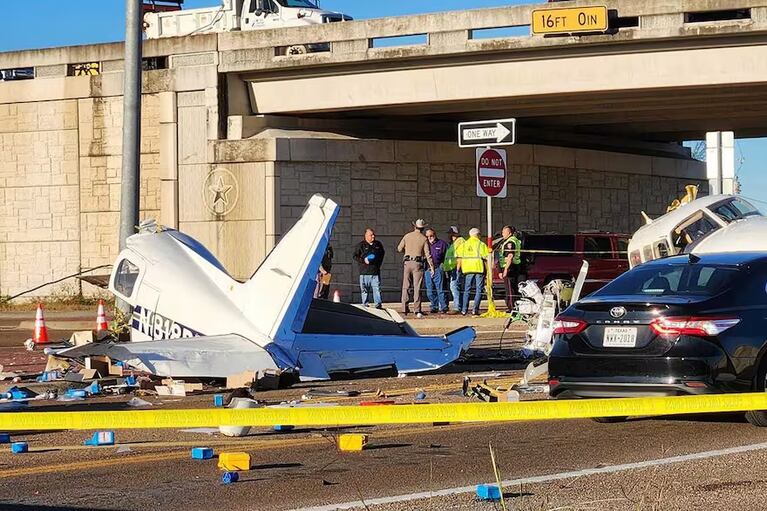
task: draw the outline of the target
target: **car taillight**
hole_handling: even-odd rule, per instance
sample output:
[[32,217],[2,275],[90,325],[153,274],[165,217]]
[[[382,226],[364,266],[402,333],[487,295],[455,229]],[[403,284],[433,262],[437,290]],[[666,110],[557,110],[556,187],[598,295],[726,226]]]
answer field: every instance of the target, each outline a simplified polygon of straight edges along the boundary
[[553,324],[553,334],[577,334],[586,329],[587,323],[578,319],[566,317],[557,317]]
[[707,336],[715,336],[736,325],[740,322],[740,318],[732,317],[658,317],[650,323],[650,327],[656,335],[667,336],[675,336],[685,335],[706,337]]

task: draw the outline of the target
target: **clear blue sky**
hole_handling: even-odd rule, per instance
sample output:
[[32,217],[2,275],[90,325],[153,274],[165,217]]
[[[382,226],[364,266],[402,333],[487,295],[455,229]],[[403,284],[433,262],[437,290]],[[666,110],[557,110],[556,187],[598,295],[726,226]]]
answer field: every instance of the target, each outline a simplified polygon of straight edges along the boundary
[[[0,51],[105,42],[122,40],[124,33],[124,0],[50,0],[20,1],[0,0],[3,4],[4,23],[0,29]],[[342,11],[356,18],[384,17],[438,11],[499,6],[534,2],[530,0],[425,0],[322,0],[322,6],[327,9]],[[767,202],[767,140],[739,140],[740,152],[743,158],[743,164],[739,172],[744,194]],[[186,0],[185,8],[219,5],[218,0]],[[767,211],[767,204],[761,203],[760,208]]]

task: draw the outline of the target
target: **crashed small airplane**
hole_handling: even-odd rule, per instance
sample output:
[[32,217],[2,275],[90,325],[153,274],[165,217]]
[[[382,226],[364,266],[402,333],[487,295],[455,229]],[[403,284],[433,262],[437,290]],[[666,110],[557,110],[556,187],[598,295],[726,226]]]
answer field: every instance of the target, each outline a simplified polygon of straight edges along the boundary
[[695,199],[686,203],[682,202],[661,217],[653,220],[645,215],[646,224],[637,230],[629,243],[629,263],[632,268],[644,262],[685,253],[701,254],[706,253],[742,251],[767,251],[767,218],[755,207],[745,199],[736,195],[715,195]]
[[393,311],[313,299],[319,267],[340,208],[330,199],[315,194],[298,222],[282,238],[249,280],[243,283],[232,278],[211,252],[194,239],[176,230],[152,227],[128,238],[126,247],[117,257],[110,280],[110,291],[132,306],[131,343],[95,343],[63,350],[58,355],[73,358],[102,354],[158,376],[223,378],[248,371],[278,370],[306,381],[329,379],[334,376],[360,375],[381,370],[393,370],[401,375],[437,369],[456,360],[475,338],[475,331],[467,326],[440,337],[421,337]]

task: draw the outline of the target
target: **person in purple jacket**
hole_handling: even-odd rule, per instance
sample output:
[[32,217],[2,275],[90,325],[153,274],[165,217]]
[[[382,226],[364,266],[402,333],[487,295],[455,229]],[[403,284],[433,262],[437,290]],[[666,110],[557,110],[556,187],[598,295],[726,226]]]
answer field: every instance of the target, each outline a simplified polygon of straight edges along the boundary
[[425,273],[426,292],[427,296],[431,303],[431,313],[446,313],[448,309],[443,285],[444,279],[444,271],[442,265],[449,246],[445,241],[438,239],[435,230],[431,229],[427,229],[425,234],[429,243],[430,251],[434,266],[434,270],[427,269]]

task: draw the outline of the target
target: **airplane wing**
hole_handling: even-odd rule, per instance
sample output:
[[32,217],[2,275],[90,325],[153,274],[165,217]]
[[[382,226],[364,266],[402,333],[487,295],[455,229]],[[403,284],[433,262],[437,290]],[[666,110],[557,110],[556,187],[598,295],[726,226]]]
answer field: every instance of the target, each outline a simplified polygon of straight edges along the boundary
[[112,359],[122,361],[138,370],[144,371],[160,376],[180,378],[184,377],[223,378],[248,371],[256,371],[266,369],[278,369],[271,355],[255,343],[239,335],[230,334],[226,335],[181,339],[141,342],[117,343],[92,343],[55,352],[57,356],[79,359],[90,356],[107,356]]

